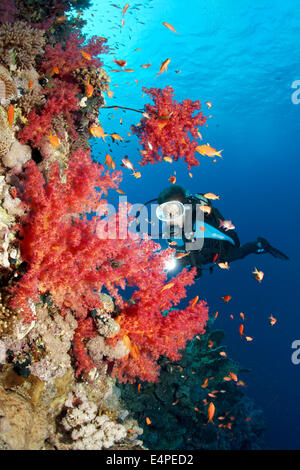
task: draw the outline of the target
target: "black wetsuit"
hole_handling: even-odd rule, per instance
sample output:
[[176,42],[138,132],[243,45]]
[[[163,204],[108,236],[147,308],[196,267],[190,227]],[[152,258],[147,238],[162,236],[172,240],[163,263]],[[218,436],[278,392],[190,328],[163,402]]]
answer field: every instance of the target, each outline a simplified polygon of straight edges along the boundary
[[[213,263],[218,263],[231,262],[245,257],[251,254],[260,254],[268,252],[274,256],[283,259],[288,259],[288,257],[278,250],[274,248],[263,238],[259,238],[254,242],[249,242],[243,245],[240,244],[239,238],[235,230],[226,230],[222,227],[220,227],[220,221],[226,220],[216,208],[211,206],[211,211],[209,215],[205,214],[204,218],[204,222],[216,228],[228,236],[233,240],[234,245],[228,241],[211,238],[204,238],[204,243],[201,250],[191,250],[188,255],[178,259],[178,263],[183,267],[188,266],[197,268],[197,277],[200,277],[202,273],[202,265]],[[178,252],[183,251],[179,249]]]

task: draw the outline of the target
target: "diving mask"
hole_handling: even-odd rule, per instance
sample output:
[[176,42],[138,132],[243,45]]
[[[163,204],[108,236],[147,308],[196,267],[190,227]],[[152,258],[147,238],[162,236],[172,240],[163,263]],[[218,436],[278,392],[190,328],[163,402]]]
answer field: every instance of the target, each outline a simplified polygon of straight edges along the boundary
[[158,219],[164,222],[175,222],[175,221],[183,216],[185,212],[185,208],[183,204],[181,202],[177,201],[173,200],[175,201],[169,201],[162,204],[157,207],[156,211],[156,215]]

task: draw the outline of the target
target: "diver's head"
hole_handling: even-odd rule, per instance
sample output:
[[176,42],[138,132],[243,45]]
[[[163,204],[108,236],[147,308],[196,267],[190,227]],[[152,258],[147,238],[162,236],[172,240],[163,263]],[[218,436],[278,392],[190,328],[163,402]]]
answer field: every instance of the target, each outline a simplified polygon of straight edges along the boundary
[[184,205],[187,201],[186,190],[181,186],[177,185],[175,186],[170,186],[166,188],[159,194],[158,199],[157,217],[162,221],[168,225],[174,225],[182,227],[184,222],[184,216],[185,210]]
[[180,202],[183,204],[187,203],[187,196],[186,191],[182,186],[178,185],[171,185],[173,186],[169,186],[162,191],[160,193],[158,197],[158,204],[161,205],[161,204],[169,201],[173,201],[175,200]]

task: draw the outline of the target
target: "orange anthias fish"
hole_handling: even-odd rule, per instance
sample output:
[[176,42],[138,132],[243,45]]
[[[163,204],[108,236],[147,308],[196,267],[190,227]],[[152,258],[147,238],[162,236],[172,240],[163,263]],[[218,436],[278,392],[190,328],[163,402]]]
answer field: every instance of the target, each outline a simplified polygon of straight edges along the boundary
[[193,300],[191,304],[191,307],[194,307],[197,303],[199,299],[199,296],[196,296]]
[[114,62],[118,65],[122,67],[125,67],[127,65],[127,61],[125,60],[120,60],[114,59]]
[[242,337],[244,333],[243,334],[244,329],[244,325],[242,323],[239,328],[239,332]]
[[219,151],[213,148],[207,143],[206,145],[197,146],[195,150],[202,155],[212,157],[218,156],[222,158],[221,151],[222,153],[223,149]]
[[11,128],[14,120],[14,113],[15,115],[14,108],[14,107],[11,103],[8,108],[7,115],[8,123]]
[[107,96],[110,98],[112,98],[114,94],[113,91],[109,90],[108,92],[107,90]]
[[59,72],[59,68],[56,66],[54,66],[51,71],[50,76],[51,77],[55,75],[57,75],[61,72]]
[[48,137],[50,142],[54,147],[58,147],[60,144],[60,140],[56,135],[55,137],[52,133],[52,131]]
[[130,338],[126,335],[124,335],[123,338],[123,342],[125,346],[129,349],[130,349],[131,345],[131,343]]
[[163,160],[169,163],[173,163],[173,161],[171,157],[165,156],[167,157],[163,157]]
[[243,312],[241,312],[240,315],[243,321],[245,320],[245,316]]
[[161,289],[160,293],[161,292],[163,292],[163,291],[171,288],[176,284],[173,282],[171,282],[167,284]]
[[31,88],[29,89],[33,88],[34,84],[35,83],[31,80],[29,80],[28,83],[28,88]]
[[271,315],[269,318],[270,320],[270,325],[272,326],[276,324],[277,320],[276,318]]
[[176,180],[176,176],[171,176],[168,180],[173,184],[175,184]]
[[94,91],[94,87],[90,84],[90,80],[87,81],[89,82],[84,82],[85,84],[85,93],[87,98],[89,98],[93,95]]
[[263,280],[264,274],[262,271],[258,271],[256,267],[255,270],[251,273],[255,274],[255,279],[259,282],[261,282]]
[[112,158],[108,153],[105,158],[105,162],[103,162],[109,166],[109,168],[110,168],[114,170],[116,166],[115,163]]
[[212,209],[211,206],[205,205],[201,205],[199,206],[200,210],[201,210],[205,213],[209,215],[210,214]]
[[163,62],[162,63],[160,69],[158,73],[155,78],[159,75],[165,71],[166,71],[168,66],[171,61],[171,59],[167,59]]
[[93,136],[99,138],[101,137],[104,141],[107,134],[105,134],[103,128],[100,126],[94,126],[90,128],[90,131]]
[[145,64],[141,65],[142,68],[148,68],[153,64],[150,63]]
[[129,3],[127,3],[124,7],[122,13],[123,17],[124,16],[126,12],[129,7]]
[[222,298],[224,301],[224,302],[228,303],[231,299],[232,297],[229,295],[225,295],[227,296],[222,296]]
[[179,253],[178,252],[175,256],[176,259],[180,259],[184,257],[189,255],[190,254],[190,250],[189,252]]
[[145,422],[146,420],[147,425],[150,425],[151,423],[151,421],[149,417],[146,417]]
[[88,53],[84,51],[80,51],[83,57],[88,60],[91,61],[92,59],[91,55]]
[[133,175],[134,177],[138,179],[139,178],[141,177],[141,173],[139,172],[135,172],[134,170]]
[[230,372],[228,373],[231,378],[236,382],[238,382],[238,378],[236,374],[232,372]]
[[114,134],[111,134],[111,137],[115,140],[117,140],[122,141],[123,139],[124,138],[120,136],[116,133],[112,133]]
[[167,28],[177,34],[178,34],[178,33],[172,25],[166,22],[161,23]]
[[225,269],[229,270],[230,268],[228,263],[227,261],[223,263],[218,263],[218,265],[221,269]]
[[206,197],[208,199],[214,200],[218,200],[221,198],[213,193],[207,193],[203,195],[205,196],[203,197]]
[[212,422],[215,412],[215,405],[211,402],[208,407],[208,422],[207,424],[211,422]]

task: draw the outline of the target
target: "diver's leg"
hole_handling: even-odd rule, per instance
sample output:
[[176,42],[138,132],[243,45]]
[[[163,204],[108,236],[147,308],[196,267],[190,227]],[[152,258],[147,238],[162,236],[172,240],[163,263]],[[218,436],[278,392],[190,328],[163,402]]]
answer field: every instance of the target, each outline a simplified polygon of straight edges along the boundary
[[235,260],[244,258],[250,254],[259,254],[268,253],[277,258],[288,260],[289,259],[285,254],[273,247],[269,243],[265,238],[259,237],[256,242],[250,242],[243,245],[239,247],[230,246],[226,254],[226,261],[230,262]]

